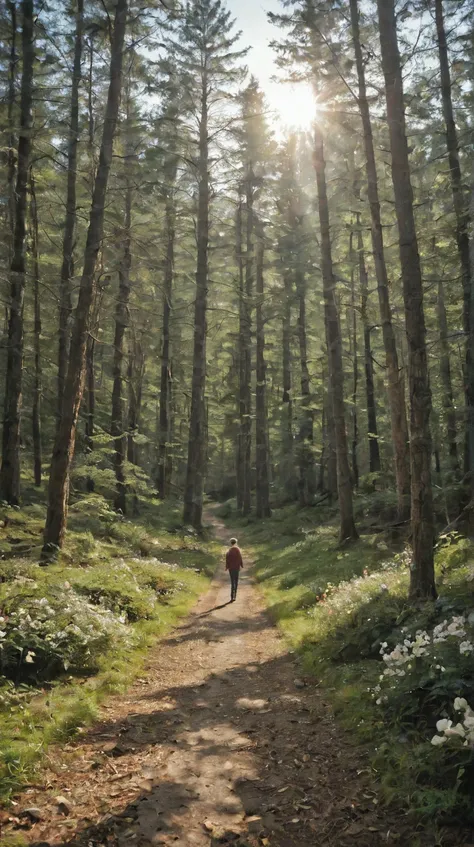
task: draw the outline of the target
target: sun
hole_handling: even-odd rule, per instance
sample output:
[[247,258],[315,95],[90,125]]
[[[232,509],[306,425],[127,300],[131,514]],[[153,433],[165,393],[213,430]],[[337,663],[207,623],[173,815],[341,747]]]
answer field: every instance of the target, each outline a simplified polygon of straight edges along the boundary
[[317,103],[313,88],[310,84],[305,82],[297,83],[271,82],[268,86],[266,94],[272,116],[275,129],[277,133],[289,131],[310,131],[315,119],[317,108]]

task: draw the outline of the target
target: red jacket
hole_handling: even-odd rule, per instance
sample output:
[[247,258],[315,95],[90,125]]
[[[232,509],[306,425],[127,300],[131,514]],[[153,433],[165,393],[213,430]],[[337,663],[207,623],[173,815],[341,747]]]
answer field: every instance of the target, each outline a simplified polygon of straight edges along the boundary
[[243,564],[242,555],[239,547],[234,545],[227,551],[226,556],[226,570],[238,571],[243,568]]

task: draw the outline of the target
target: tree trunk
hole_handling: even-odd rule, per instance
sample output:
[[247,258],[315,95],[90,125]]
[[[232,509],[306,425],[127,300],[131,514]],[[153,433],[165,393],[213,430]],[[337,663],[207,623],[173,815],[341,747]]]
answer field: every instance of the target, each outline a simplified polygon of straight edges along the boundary
[[135,345],[134,340],[129,345],[129,355],[127,372],[128,388],[128,426],[127,449],[127,458],[130,463],[136,465],[137,463],[137,454],[134,436],[137,432],[138,425],[137,422],[137,409],[135,385],[134,383],[135,377]]
[[[95,409],[95,339],[90,335],[87,340],[86,351],[85,376],[86,409],[85,432],[85,445],[87,454],[92,453],[94,448],[94,431]],[[86,481],[86,490],[90,493],[94,492],[95,486],[94,479],[88,474]]]
[[15,194],[15,223],[12,259],[10,269],[10,312],[8,328],[8,341],[2,446],[2,463],[0,473],[0,500],[16,506],[20,500],[20,421],[22,397],[23,348],[24,344],[23,309],[26,274],[25,258],[26,240],[27,189],[31,150],[34,47],[34,17],[33,0],[22,0],[22,40],[23,62],[21,89],[17,176]]
[[358,353],[357,326],[357,316],[355,286],[354,232],[351,227],[349,242],[349,252],[351,267],[351,302],[352,332],[352,349],[353,365],[352,374],[353,378],[351,418],[352,416],[352,442],[351,446],[352,468],[352,476],[354,489],[359,487],[359,478],[358,455],[357,457],[359,435],[358,427],[357,397],[359,376]]
[[208,84],[206,72],[203,73],[203,80],[199,134],[199,181],[198,192],[196,290],[194,324],[193,364],[191,400],[191,407],[183,518],[185,523],[191,523],[194,528],[200,530],[202,525],[203,490],[206,455],[205,432],[205,411],[204,407],[206,372],[206,321],[208,286],[209,201],[209,171],[208,106]]
[[172,472],[171,455],[169,447],[170,437],[170,410],[172,381],[171,376],[170,341],[170,326],[174,273],[175,218],[176,214],[172,187],[167,193],[165,206],[166,234],[167,243],[164,276],[161,362],[159,420],[157,488],[159,497],[163,499],[168,495]]
[[358,229],[358,245],[359,275],[361,298],[361,313],[364,336],[364,358],[368,430],[369,452],[369,467],[370,473],[378,473],[381,469],[377,422],[374,382],[374,373],[371,343],[371,329],[369,324],[367,311],[368,297],[368,277],[365,259],[363,239],[359,214],[357,221]]
[[10,50],[8,74],[8,111],[7,115],[8,127],[7,179],[8,205],[9,209],[8,216],[8,222],[10,230],[9,259],[11,263],[15,225],[15,107],[16,95],[15,91],[16,79],[16,69],[18,58],[16,52],[17,28],[16,3],[14,0],[7,0],[7,7],[10,15],[11,27]]
[[254,285],[253,204],[253,173],[251,165],[248,169],[246,184],[246,244],[245,267],[244,318],[241,344],[244,360],[243,374],[244,382],[241,395],[241,422],[243,462],[244,471],[243,478],[242,516],[247,516],[251,510],[251,429],[252,425],[251,392],[251,334],[253,289]]
[[[124,465],[126,457],[126,442],[124,416],[123,383],[124,336],[129,322],[130,274],[132,261],[131,246],[131,223],[133,192],[132,177],[130,171],[133,153],[130,149],[130,139],[126,138],[127,151],[125,157],[124,169],[125,173],[125,204],[123,234],[123,253],[119,268],[119,285],[115,311],[115,331],[114,336],[111,432],[114,439],[114,466],[116,478],[116,485],[115,508],[126,515],[126,489]],[[125,130],[126,134],[130,134],[130,103],[128,97],[127,108],[127,126]]]
[[410,572],[410,595],[414,600],[436,597],[434,570],[434,523],[431,472],[431,459],[432,447],[430,427],[431,400],[426,347],[422,276],[414,216],[413,197],[406,130],[402,73],[396,27],[395,0],[377,0],[383,73],[384,73],[391,149],[392,177],[399,234],[399,243],[408,348],[408,371],[410,398],[411,512],[412,520],[413,562]]
[[245,319],[245,288],[243,242],[243,202],[240,195],[236,215],[236,258],[238,273],[239,323],[238,345],[237,349],[238,371],[238,389],[237,406],[238,426],[236,460],[236,497],[237,511],[242,514],[245,483],[244,475],[245,471],[244,458],[243,418],[245,410],[245,376],[246,370],[245,353],[243,340]]
[[463,297],[463,324],[466,341],[465,389],[467,413],[466,420],[464,465],[465,473],[469,475],[471,490],[474,486],[474,327],[471,322],[471,301],[474,296],[474,283],[471,264],[469,238],[470,216],[468,199],[464,192],[460,160],[458,135],[454,115],[449,57],[444,20],[443,0],[434,0],[436,26],[441,82],[441,95],[446,134],[449,170],[456,222],[456,240],[462,275]]
[[282,479],[285,489],[290,499],[294,499],[296,492],[296,482],[294,470],[294,462],[293,449],[294,445],[293,430],[293,409],[292,386],[291,355],[291,316],[293,293],[292,280],[289,273],[285,268],[283,275],[284,287],[283,320],[282,325],[282,374],[283,380],[282,411],[282,452],[283,456],[280,465],[283,470]]
[[371,214],[371,231],[384,347],[388,381],[388,393],[391,422],[391,431],[394,451],[399,520],[408,519],[410,507],[410,482],[409,441],[404,386],[404,375],[399,366],[398,355],[390,305],[388,275],[385,261],[383,236],[374,145],[365,78],[365,63],[361,48],[359,18],[358,0],[350,0],[351,23],[358,78],[359,96],[359,108],[363,127],[369,202]]
[[81,78],[81,63],[83,40],[83,0],[77,0],[76,15],[76,25],[72,79],[67,166],[66,211],[63,242],[62,264],[59,291],[58,376],[57,420],[58,426],[61,417],[62,403],[69,353],[69,326],[72,307],[71,296],[71,281],[74,274],[74,249],[76,222],[77,155],[79,136],[79,89]]
[[116,5],[110,67],[110,80],[98,169],[94,183],[94,189],[84,256],[84,263],[72,333],[67,377],[64,388],[61,422],[56,435],[51,464],[48,494],[48,507],[44,538],[44,557],[52,556],[63,543],[67,519],[70,467],[74,453],[77,420],[84,388],[86,348],[89,330],[90,316],[94,293],[94,275],[97,257],[102,242],[105,201],[121,93],[122,56],[127,17],[128,0],[119,0]]
[[256,509],[257,517],[262,518],[271,516],[270,502],[268,457],[266,381],[265,340],[265,329],[263,313],[264,293],[264,233],[262,224],[257,220],[256,225],[257,242],[256,253]]
[[36,487],[41,487],[42,481],[41,415],[42,378],[41,367],[41,334],[42,328],[41,321],[40,298],[39,244],[38,235],[38,218],[35,187],[33,175],[30,170],[30,185],[31,201],[30,205],[31,215],[31,248],[33,264],[34,308],[34,366],[33,389],[32,420],[33,454],[34,482]]
[[299,304],[298,333],[300,361],[301,397],[301,416],[299,432],[299,502],[302,507],[310,505],[313,501],[316,486],[313,447],[314,418],[311,406],[311,394],[307,347],[306,324],[306,280],[303,272],[298,272],[296,278],[297,293]]
[[338,495],[340,515],[340,542],[358,539],[357,531],[354,523],[352,489],[349,463],[345,415],[342,352],[342,345],[339,320],[335,296],[335,281],[332,262],[330,227],[323,139],[320,129],[316,123],[315,129],[314,162],[318,191],[318,205],[321,235],[321,251],[325,318],[329,365],[330,385],[336,444]]
[[457,477],[459,471],[459,463],[457,443],[457,436],[456,417],[452,384],[449,346],[448,337],[448,326],[445,302],[443,281],[440,277],[438,284],[438,293],[437,304],[440,350],[440,375],[443,392],[442,400],[445,416],[447,442],[450,467]]

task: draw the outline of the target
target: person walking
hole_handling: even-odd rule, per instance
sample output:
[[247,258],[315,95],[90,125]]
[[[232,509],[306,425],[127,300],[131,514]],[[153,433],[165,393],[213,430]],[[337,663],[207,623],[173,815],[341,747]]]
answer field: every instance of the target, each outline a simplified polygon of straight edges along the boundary
[[243,567],[243,561],[241,551],[237,544],[237,538],[230,538],[230,547],[226,554],[226,570],[229,571],[231,586],[231,603],[236,600],[239,576],[240,571]]

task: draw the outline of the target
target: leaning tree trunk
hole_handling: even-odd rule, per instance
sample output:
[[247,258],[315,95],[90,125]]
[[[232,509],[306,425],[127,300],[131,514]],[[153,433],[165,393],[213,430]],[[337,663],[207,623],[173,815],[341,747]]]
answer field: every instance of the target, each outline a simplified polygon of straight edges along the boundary
[[27,189],[31,150],[34,51],[34,17],[33,0],[23,0],[22,5],[23,22],[22,35],[23,64],[21,86],[20,119],[16,189],[15,222],[12,259],[10,269],[10,312],[8,328],[8,340],[2,446],[2,463],[0,473],[0,499],[12,505],[18,505],[20,498],[20,421],[22,397],[22,380],[24,339],[23,308],[26,274],[25,254],[26,240]]
[[298,335],[300,359],[301,405],[301,415],[299,433],[299,502],[302,507],[312,504],[315,491],[315,467],[313,449],[314,417],[311,405],[311,395],[310,378],[308,364],[306,314],[306,280],[303,272],[299,271],[296,276],[296,286],[299,305],[298,328]]
[[408,519],[410,507],[410,483],[409,442],[403,372],[399,365],[397,348],[390,304],[388,275],[386,267],[376,164],[372,130],[367,93],[365,73],[365,62],[361,47],[358,0],[350,0],[352,34],[358,78],[359,96],[358,100],[363,129],[368,187],[368,196],[371,214],[371,233],[384,347],[388,381],[388,394],[391,422],[391,432],[394,452],[399,521]]
[[352,488],[349,462],[345,416],[342,351],[342,345],[338,312],[335,295],[335,281],[332,260],[329,212],[327,193],[323,138],[317,123],[315,127],[314,162],[318,191],[318,205],[321,235],[321,252],[325,318],[330,380],[330,391],[335,433],[337,468],[338,495],[340,515],[340,541],[357,540],[358,534],[354,522]]
[[359,276],[361,299],[361,313],[364,336],[364,355],[367,413],[369,449],[369,467],[370,473],[376,473],[380,471],[381,467],[378,437],[377,416],[375,397],[373,360],[371,345],[371,329],[369,324],[367,311],[368,297],[368,277],[365,259],[363,239],[359,214],[357,218],[358,230],[358,246]]
[[81,62],[83,41],[84,7],[84,0],[77,0],[76,13],[76,25],[70,109],[70,121],[68,146],[67,167],[66,211],[63,240],[62,262],[59,292],[58,370],[57,422],[58,426],[61,417],[62,403],[69,353],[69,324],[72,307],[71,296],[71,281],[74,274],[74,249],[76,221],[77,156],[79,137],[79,89],[81,78]]
[[206,457],[205,412],[206,350],[206,322],[208,283],[209,206],[210,201],[209,178],[208,100],[208,81],[204,74],[201,107],[199,138],[199,187],[197,225],[197,256],[192,383],[191,394],[191,406],[183,518],[185,523],[191,523],[194,528],[200,530],[202,525],[203,492]]
[[121,94],[122,59],[128,7],[128,0],[119,0],[116,4],[110,68],[110,80],[98,168],[96,174],[84,258],[84,264],[72,331],[67,378],[64,389],[61,421],[56,435],[51,464],[48,494],[48,505],[44,539],[44,557],[49,558],[63,543],[67,520],[70,468],[74,452],[77,421],[84,388],[86,348],[94,293],[94,280],[97,257],[102,241],[106,192],[112,157],[114,139]]
[[264,231],[261,222],[257,220],[256,225],[257,242],[256,253],[256,402],[256,509],[257,517],[262,518],[271,516],[270,501],[269,476],[269,459],[267,427],[266,372],[265,349],[265,326],[263,313],[264,293]]
[[[125,203],[123,237],[123,253],[119,268],[119,282],[118,293],[115,310],[115,322],[113,364],[113,378],[111,420],[111,434],[114,439],[114,467],[116,479],[116,485],[115,508],[126,515],[126,487],[124,466],[126,457],[126,442],[124,418],[123,381],[124,339],[129,320],[130,278],[130,273],[132,261],[131,244],[131,223],[133,192],[131,169],[133,152],[128,149],[125,156]],[[129,113],[130,103],[127,101],[127,123],[126,134],[130,131],[130,117]],[[129,149],[131,143],[127,137],[126,144]]]
[[33,331],[34,337],[34,366],[33,389],[32,419],[33,457],[34,481],[36,487],[41,487],[42,479],[41,416],[42,377],[41,368],[41,333],[42,329],[41,320],[40,297],[39,243],[38,234],[38,215],[34,177],[30,171],[30,185],[31,201],[30,205],[31,217],[31,249],[33,265],[34,325]]
[[[170,336],[170,327],[174,274],[175,219],[176,217],[175,204],[172,187],[167,193],[165,205],[166,239],[167,243],[166,252],[164,278],[162,332],[162,342],[160,372],[159,434],[158,443],[158,460],[157,487],[159,498],[164,499],[169,493],[172,471],[172,460],[169,446],[170,438],[170,411],[172,382],[171,377]],[[172,182],[176,178],[174,173]]]
[[411,510],[412,520],[413,563],[410,572],[410,595],[414,600],[436,597],[434,569],[434,522],[431,471],[432,445],[430,427],[431,401],[427,356],[421,266],[415,224],[408,147],[406,134],[403,83],[396,25],[395,0],[377,0],[383,73],[384,73],[391,152],[392,177],[399,234],[399,243],[408,349],[408,371],[410,398]]
[[456,222],[456,240],[462,275],[463,297],[463,324],[466,341],[465,390],[467,412],[465,438],[464,470],[469,476],[471,491],[474,487],[474,327],[471,321],[472,300],[474,296],[474,288],[473,269],[471,265],[469,237],[470,219],[468,199],[464,192],[460,160],[458,135],[454,115],[449,57],[443,10],[443,0],[434,0],[437,37],[441,82],[441,96],[445,125],[449,170]]

